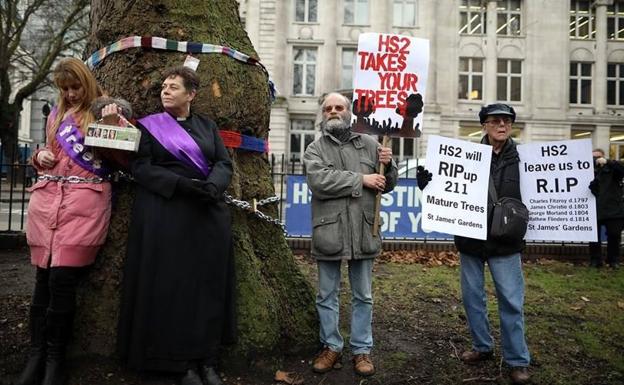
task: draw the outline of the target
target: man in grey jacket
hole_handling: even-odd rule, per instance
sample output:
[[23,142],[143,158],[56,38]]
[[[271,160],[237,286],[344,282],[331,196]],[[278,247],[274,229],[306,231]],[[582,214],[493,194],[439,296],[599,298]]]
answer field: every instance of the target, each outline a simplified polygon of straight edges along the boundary
[[[371,136],[351,132],[351,115],[349,99],[338,93],[329,93],[322,103],[322,136],[308,146],[304,156],[308,185],[312,193],[312,213],[313,229],[311,254],[318,262],[319,287],[316,302],[320,323],[320,338],[323,348],[314,361],[313,370],[320,373],[332,370],[340,362],[344,341],[339,331],[339,305],[338,298],[341,276],[340,269],[342,260],[348,261],[349,278],[352,292],[352,309],[350,342],[355,371],[362,376],[372,375],[376,371],[369,355],[373,345],[372,330],[372,269],[374,259],[381,251],[381,234],[373,236],[374,208],[376,193],[392,191],[397,181],[397,168],[392,159],[391,148],[384,148]],[[383,176],[376,171],[378,161],[387,166]]]

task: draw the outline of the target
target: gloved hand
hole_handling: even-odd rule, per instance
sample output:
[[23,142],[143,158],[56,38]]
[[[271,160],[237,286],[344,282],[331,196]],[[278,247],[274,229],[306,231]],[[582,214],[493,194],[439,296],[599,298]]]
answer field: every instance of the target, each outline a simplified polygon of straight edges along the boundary
[[201,183],[203,183],[202,187],[207,197],[206,201],[207,200],[211,202],[215,202],[219,200],[221,197],[218,192],[217,187],[212,183],[206,181]]
[[417,184],[420,190],[423,190],[428,184],[432,179],[432,173],[431,173],[422,166],[418,166],[417,169],[416,180],[417,178]]
[[589,185],[589,188],[592,194],[597,197],[599,193],[599,183],[597,179],[595,179],[591,181]]
[[203,182],[201,181],[188,178],[184,177],[180,177],[178,180],[177,188],[181,193],[189,196],[198,197],[203,197],[206,193],[203,188]]

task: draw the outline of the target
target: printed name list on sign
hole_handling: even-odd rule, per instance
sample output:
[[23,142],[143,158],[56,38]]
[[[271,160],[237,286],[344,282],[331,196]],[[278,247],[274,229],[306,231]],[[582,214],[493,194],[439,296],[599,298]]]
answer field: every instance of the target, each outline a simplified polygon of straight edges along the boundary
[[574,241],[597,241],[595,198],[588,187],[594,176],[592,153],[592,144],[590,139],[576,140],[525,144],[517,146],[520,157],[520,180],[522,199],[529,211],[529,222],[525,240]]
[[422,200],[422,229],[436,231],[479,239],[487,239],[487,196],[491,155],[492,151],[490,146],[437,136],[429,136],[426,159],[426,167],[433,175],[432,179],[424,190]]
[[397,137],[418,137],[422,126],[429,57],[429,40],[398,35],[371,33],[359,34],[358,49],[354,74],[353,111],[356,120],[353,125],[354,131],[377,135],[385,135]]

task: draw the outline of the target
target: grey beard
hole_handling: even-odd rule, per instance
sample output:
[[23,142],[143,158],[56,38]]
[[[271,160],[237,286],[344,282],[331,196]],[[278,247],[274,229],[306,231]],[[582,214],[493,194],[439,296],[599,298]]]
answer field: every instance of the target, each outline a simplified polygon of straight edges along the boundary
[[321,124],[322,130],[326,131],[336,138],[342,142],[347,142],[351,135],[350,116],[348,120],[340,119],[338,120],[334,119],[327,121],[323,121]]

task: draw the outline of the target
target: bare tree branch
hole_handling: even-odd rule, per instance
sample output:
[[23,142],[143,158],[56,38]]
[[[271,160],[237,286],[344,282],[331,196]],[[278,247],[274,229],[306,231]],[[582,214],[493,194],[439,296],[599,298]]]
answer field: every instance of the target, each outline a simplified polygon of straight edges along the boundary
[[[50,84],[49,76],[52,67],[59,57],[80,51],[88,31],[89,0],[1,0],[0,5],[0,141],[11,145],[17,139],[16,124],[23,101],[38,90]],[[16,71],[27,73],[27,79],[19,79],[23,82],[12,82]]]
[[67,33],[78,20],[86,15],[85,7],[88,5],[88,1],[82,0],[74,2],[74,7],[69,12],[64,22],[50,42],[50,49],[48,53],[43,59],[38,71],[34,73],[30,81],[19,90],[15,97],[15,103],[20,102],[34,92],[37,88],[38,84],[42,82],[46,77],[52,65],[61,52],[68,47],[68,43],[74,44],[84,38],[84,36],[80,36],[65,43]]

